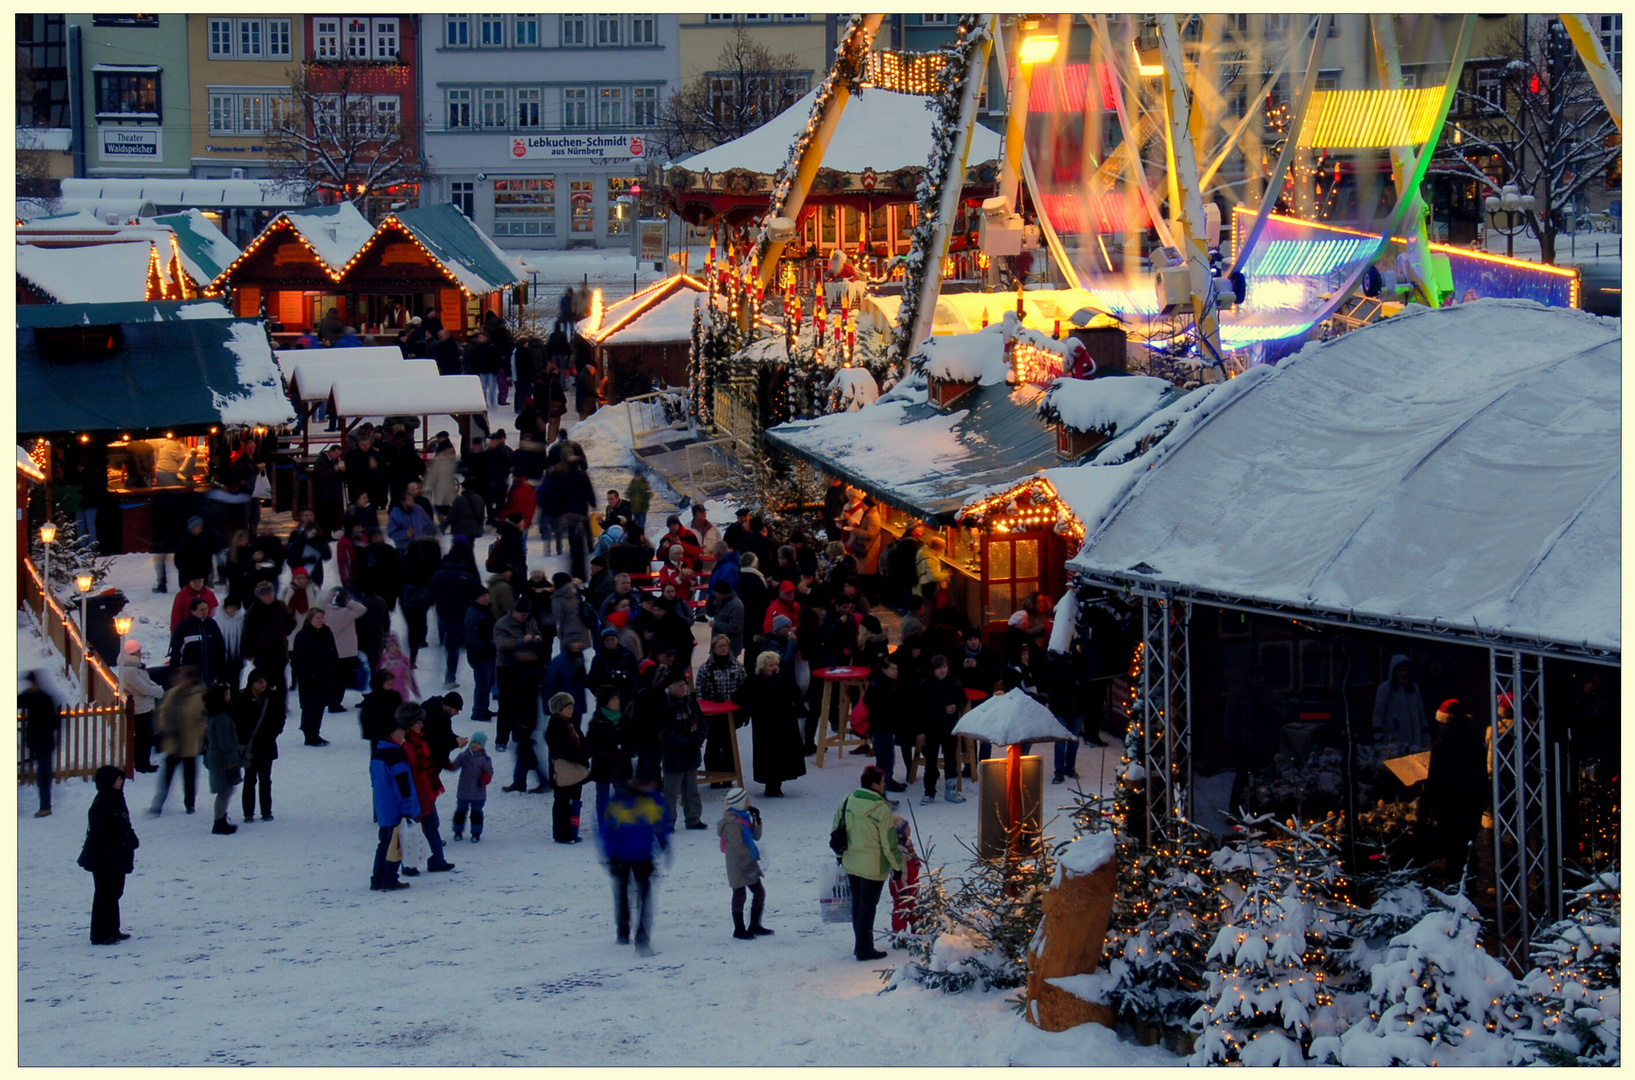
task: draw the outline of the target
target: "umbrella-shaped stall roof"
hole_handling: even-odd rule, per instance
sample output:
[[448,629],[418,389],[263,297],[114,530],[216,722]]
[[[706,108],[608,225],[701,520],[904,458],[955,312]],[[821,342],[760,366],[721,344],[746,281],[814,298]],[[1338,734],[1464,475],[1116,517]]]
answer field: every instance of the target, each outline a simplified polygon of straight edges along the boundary
[[1072,741],[1075,737],[1051,713],[1047,707],[1025,693],[1018,691],[994,696],[972,708],[958,721],[952,733],[957,736],[967,736],[1000,745],[1012,746],[1027,742],[1054,741]]

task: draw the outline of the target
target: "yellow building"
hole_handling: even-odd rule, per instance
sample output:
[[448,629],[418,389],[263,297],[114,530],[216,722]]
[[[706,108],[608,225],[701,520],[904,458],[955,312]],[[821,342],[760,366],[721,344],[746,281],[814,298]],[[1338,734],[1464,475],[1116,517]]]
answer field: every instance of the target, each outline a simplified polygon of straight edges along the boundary
[[789,54],[796,58],[795,71],[786,74],[798,82],[804,78],[804,84],[798,86],[798,93],[804,93],[824,78],[832,59],[834,14],[741,13],[737,14],[680,14],[680,73],[683,86],[717,71],[723,47],[731,44],[740,26],[750,32],[755,40],[774,56]]
[[205,15],[187,15],[191,128],[191,165],[195,177],[260,177],[268,174],[268,152],[265,135],[275,110],[290,99],[291,75],[303,56],[303,18],[298,15]]

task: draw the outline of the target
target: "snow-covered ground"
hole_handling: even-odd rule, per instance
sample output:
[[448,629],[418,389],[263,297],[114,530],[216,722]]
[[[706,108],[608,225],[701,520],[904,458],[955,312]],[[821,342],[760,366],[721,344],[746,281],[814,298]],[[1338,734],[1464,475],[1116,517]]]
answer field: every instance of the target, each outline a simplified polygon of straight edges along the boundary
[[[75,865],[93,787],[77,780],[56,786],[53,816],[36,820],[32,787],[18,798],[18,1061],[26,1065],[1007,1065],[1158,1065],[1178,1061],[1162,1049],[1137,1047],[1096,1026],[1047,1035],[1020,1021],[1002,992],[945,995],[908,985],[882,995],[880,970],[905,961],[900,951],[873,965],[852,960],[849,927],[820,922],[816,895],[833,810],[855,785],[864,758],[848,756],[787,785],[784,799],[760,799],[771,938],[734,941],[723,861],[713,831],[680,833],[656,886],[655,957],[643,960],[614,942],[611,890],[594,841],[566,848],[549,841],[550,796],[501,793],[512,759],[501,754],[481,845],[451,842],[452,793],[438,802],[453,873],[418,876],[411,889],[384,895],[367,889],[374,844],[367,763],[354,712],[326,715],[327,748],[302,746],[293,708],[273,772],[275,821],[243,824],[236,836],[213,836],[203,769],[195,816],[182,813],[179,776],[162,817],[146,816],[156,776],[142,773],[125,788],[141,845],[122,905],[129,941],[110,948],[88,944],[89,877]],[[901,799],[933,864],[964,867],[975,831],[976,801],[968,783],[966,804],[919,807],[915,791]],[[148,556],[118,557],[109,583],[125,589],[138,620],[132,634],[154,653],[163,650],[172,594],[155,595]],[[629,479],[623,424],[608,410],[573,433],[585,442],[598,492]],[[1077,765],[1088,788],[1113,777],[1119,750],[1083,746]],[[433,643],[417,666],[423,695],[441,690],[443,652]],[[530,568],[566,569],[566,558],[544,555],[536,538],[529,543]],[[469,704],[454,730],[470,734],[471,673],[462,661],[458,687]],[[713,825],[722,812],[722,792],[704,790],[705,819]],[[1070,805],[1069,788],[1046,786],[1047,807]],[[39,659],[20,621],[19,663]],[[648,527],[661,531],[667,492],[660,491]],[[742,738],[746,773],[754,757]],[[237,792],[229,816],[241,820]]]

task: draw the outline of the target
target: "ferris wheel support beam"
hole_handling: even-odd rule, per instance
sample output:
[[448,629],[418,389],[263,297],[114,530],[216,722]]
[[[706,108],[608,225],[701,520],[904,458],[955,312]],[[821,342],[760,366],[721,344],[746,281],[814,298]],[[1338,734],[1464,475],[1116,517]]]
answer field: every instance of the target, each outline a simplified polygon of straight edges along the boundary
[[[1390,146],[1393,178],[1399,197],[1409,199],[1405,222],[1407,237],[1407,251],[1413,287],[1427,306],[1435,307],[1439,303],[1433,292],[1430,255],[1422,194],[1416,189],[1406,192],[1404,185],[1417,164],[1416,151],[1412,146]],[[1382,87],[1393,92],[1400,91],[1403,87],[1399,54],[1392,15],[1375,13],[1370,15],[1375,56]],[[1428,145],[1423,152],[1431,153],[1434,145]]]
[[1591,80],[1620,133],[1622,129],[1621,114],[1621,80],[1609,61],[1599,36],[1592,28],[1588,14],[1560,14],[1561,20],[1576,48]]

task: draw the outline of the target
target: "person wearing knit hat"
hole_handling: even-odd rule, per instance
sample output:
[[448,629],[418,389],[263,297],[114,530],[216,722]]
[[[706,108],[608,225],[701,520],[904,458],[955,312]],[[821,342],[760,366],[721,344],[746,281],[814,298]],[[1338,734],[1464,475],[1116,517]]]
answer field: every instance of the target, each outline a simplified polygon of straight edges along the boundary
[[484,826],[487,786],[493,780],[494,768],[492,759],[487,752],[487,732],[479,729],[473,732],[465,746],[451,759],[449,768],[459,772],[456,808],[452,820],[454,841],[463,840],[463,831],[469,817],[472,843],[479,843]]
[[690,692],[685,671],[679,666],[664,675],[662,684],[655,682],[663,697],[653,708],[661,747],[661,760],[666,804],[673,822],[678,807],[685,813],[685,828],[692,830],[708,828],[702,817],[702,803],[697,784],[697,772],[701,764],[701,749],[708,731],[701,710]]
[[153,723],[155,711],[165,691],[149,675],[144,662],[141,643],[133,638],[126,641],[116,666],[116,673],[121,691],[131,704],[134,716],[135,752],[134,768],[138,772],[156,772],[158,768],[150,762],[153,740]]
[[787,617],[795,627],[800,625],[801,605],[795,600],[796,588],[792,581],[785,580],[779,585],[777,597],[768,605],[762,620],[762,633],[771,633],[773,629],[773,621],[780,616]]
[[582,787],[589,774],[590,759],[579,724],[579,703],[571,693],[559,692],[552,695],[548,703],[550,714],[546,735],[546,744],[554,791],[552,814],[552,839],[558,844],[578,844],[582,839],[579,835]]
[[[747,791],[734,786],[726,795],[724,811],[716,829],[725,859],[729,886],[732,890],[733,937],[738,940],[749,940],[774,933],[761,924],[766,897],[757,842],[762,837],[763,825],[758,809],[749,805]],[[749,925],[745,923],[744,908],[746,892],[752,897]]]
[[1489,778],[1484,767],[1484,744],[1481,730],[1458,699],[1444,699],[1436,713],[1428,770],[1419,810],[1423,858],[1430,861],[1445,860],[1446,881],[1456,887],[1463,878],[1471,844],[1478,831],[1489,788]]
[[125,778],[118,766],[102,765],[96,771],[94,780],[97,793],[88,811],[88,829],[77,864],[94,875],[94,892],[90,925],[90,939],[93,945],[112,945],[131,937],[120,930],[119,901],[124,891],[125,877],[134,870],[134,852],[140,845],[132,826],[122,790]]

